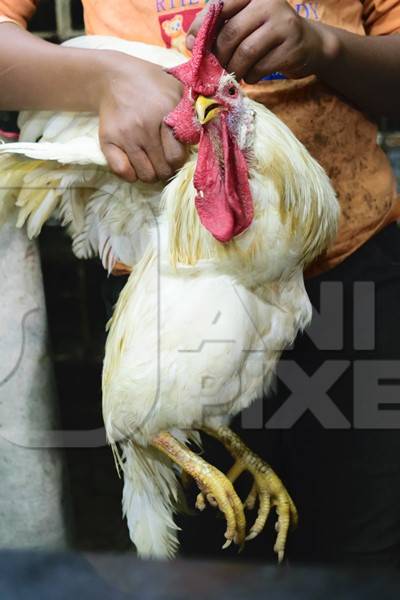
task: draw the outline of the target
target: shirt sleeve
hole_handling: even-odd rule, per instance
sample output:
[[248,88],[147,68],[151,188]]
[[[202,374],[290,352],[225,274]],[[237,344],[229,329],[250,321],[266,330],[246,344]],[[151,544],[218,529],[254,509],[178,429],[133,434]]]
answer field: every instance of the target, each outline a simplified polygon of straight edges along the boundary
[[14,22],[23,27],[26,28],[29,20],[33,15],[37,6],[37,0],[0,0],[0,22]]
[[368,35],[386,35],[400,32],[400,4],[399,0],[364,0],[363,5],[363,17],[365,30]]

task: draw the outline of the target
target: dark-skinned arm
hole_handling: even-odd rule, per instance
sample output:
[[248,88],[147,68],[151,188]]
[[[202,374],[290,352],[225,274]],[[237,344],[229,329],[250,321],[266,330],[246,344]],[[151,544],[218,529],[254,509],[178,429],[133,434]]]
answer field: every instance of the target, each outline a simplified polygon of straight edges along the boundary
[[184,148],[175,140],[171,131],[163,122],[164,116],[174,109],[181,97],[181,85],[160,67],[149,62],[132,57],[120,52],[62,47],[37,38],[17,25],[8,22],[0,24],[0,110],[20,110],[24,109],[43,110],[87,111],[100,114],[100,143],[111,169],[118,175],[132,182],[138,178],[146,182],[169,178],[184,161],[186,156]]
[[[362,36],[300,17],[285,0],[225,0],[220,20],[221,25],[214,49],[219,59],[229,72],[235,72],[238,78],[254,84],[266,75],[279,71],[289,78],[297,78],[314,75],[363,110],[377,114],[389,116],[398,116],[400,101],[400,35],[396,34],[385,36]],[[200,13],[188,33],[187,46],[191,48],[205,13]]]
[[321,51],[313,69],[319,79],[343,95],[363,110],[378,115],[390,117],[398,117],[400,102],[400,35],[396,34],[385,36],[362,36],[339,29],[316,23],[309,24],[319,34]]

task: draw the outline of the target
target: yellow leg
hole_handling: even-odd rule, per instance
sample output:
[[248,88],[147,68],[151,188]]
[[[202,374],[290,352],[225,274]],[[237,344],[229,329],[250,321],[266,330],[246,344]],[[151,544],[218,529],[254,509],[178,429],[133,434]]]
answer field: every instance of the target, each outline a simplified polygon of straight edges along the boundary
[[225,533],[226,541],[223,547],[228,547],[232,541],[240,545],[244,544],[246,524],[242,503],[236,493],[231,483],[225,475],[213,466],[209,464],[168,433],[162,432],[152,439],[152,445],[167,456],[187,473],[193,477],[204,495],[213,497],[220,511],[224,513],[227,523],[227,528]]
[[249,471],[255,480],[250,493],[245,503],[246,508],[253,508],[258,497],[259,503],[258,514],[255,522],[251,528],[246,540],[254,539],[263,529],[267,520],[271,506],[275,506],[278,517],[276,528],[278,532],[274,550],[278,555],[279,563],[283,559],[288,531],[290,525],[297,525],[298,517],[296,508],[290,496],[286,490],[282,482],[269,465],[257,455],[251,451],[233,431],[226,427],[212,428],[204,427],[203,431],[222,442],[225,447],[236,460],[228,475],[232,482],[245,470]]
[[[206,499],[209,504],[215,507],[216,505],[215,500],[211,494],[206,495],[202,492],[200,492],[197,497],[195,506],[198,510],[203,511],[206,507]],[[233,484],[245,469],[244,465],[237,461],[233,465],[226,475],[227,479]]]

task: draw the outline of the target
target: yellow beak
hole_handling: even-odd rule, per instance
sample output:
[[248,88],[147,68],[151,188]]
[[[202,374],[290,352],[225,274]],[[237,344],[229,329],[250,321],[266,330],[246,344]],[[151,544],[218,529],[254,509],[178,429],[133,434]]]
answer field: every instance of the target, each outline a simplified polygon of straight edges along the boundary
[[198,120],[201,125],[204,125],[216,117],[222,110],[222,106],[216,102],[214,98],[206,97],[200,95],[197,99],[195,104],[195,108]]

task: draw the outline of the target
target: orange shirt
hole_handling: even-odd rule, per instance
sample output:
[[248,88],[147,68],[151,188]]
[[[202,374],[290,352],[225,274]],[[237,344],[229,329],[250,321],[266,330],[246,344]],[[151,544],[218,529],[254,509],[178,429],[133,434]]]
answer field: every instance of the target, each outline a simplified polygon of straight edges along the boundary
[[[301,80],[265,81],[253,86],[244,86],[249,95],[264,104],[278,115],[292,130],[327,171],[339,196],[342,212],[339,234],[335,243],[317,262],[312,273],[329,269],[338,264],[383,227],[400,216],[400,204],[397,198],[395,180],[388,159],[376,143],[377,127],[367,117],[314,78],[310,77]],[[89,34],[106,34],[175,48],[185,53],[185,33],[197,12],[206,4],[206,0],[120,0],[116,2],[101,0],[83,0],[86,29]],[[305,18],[316,20],[363,35],[381,35],[400,32],[400,2],[395,0],[311,0],[305,3],[291,0],[290,4]],[[33,0],[0,0],[0,21],[11,20],[25,26],[34,12],[37,2]]]

